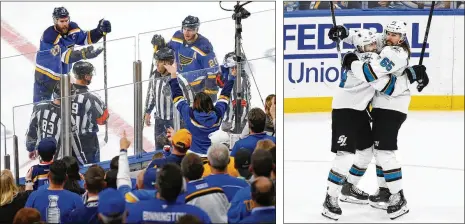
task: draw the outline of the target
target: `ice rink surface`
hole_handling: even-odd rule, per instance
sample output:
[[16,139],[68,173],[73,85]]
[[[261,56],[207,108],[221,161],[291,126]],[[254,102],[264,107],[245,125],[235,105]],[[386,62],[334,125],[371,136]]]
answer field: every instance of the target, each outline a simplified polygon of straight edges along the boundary
[[[342,215],[338,222],[369,222],[374,223],[381,222],[464,222],[464,120],[463,111],[456,112],[410,112],[399,133],[397,157],[402,165],[404,193],[408,203],[409,213],[395,220],[391,221],[385,211],[375,209],[367,205],[357,205],[340,202]],[[321,216],[322,206],[325,198],[328,174],[334,154],[330,152],[331,132],[331,113],[314,113],[312,114],[286,114],[284,118],[284,137],[285,141],[284,162],[284,222],[289,223],[336,222]],[[377,184],[374,159],[358,185],[361,189],[371,194],[376,192]]]
[[[107,39],[108,97],[110,111],[109,139],[108,143],[101,142],[101,161],[109,160],[119,152],[119,136],[123,130],[131,130],[134,125],[133,64],[134,60],[142,60],[142,80],[148,80],[153,48],[150,42],[153,34],[161,34],[168,42],[176,30],[180,29],[182,20],[189,15],[198,16],[201,23],[199,33],[207,37],[212,44],[219,63],[222,63],[225,54],[234,50],[234,22],[231,18],[232,13],[221,9],[218,2],[121,2],[113,3],[85,2],[49,3],[41,2],[1,2],[2,37],[1,42],[1,121],[7,127],[7,153],[12,156],[11,163],[13,168],[13,148],[12,135],[14,130],[19,139],[20,176],[23,177],[30,166],[39,161],[29,161],[25,147],[25,136],[32,110],[32,100],[35,62],[34,57],[44,30],[53,24],[52,15],[54,7],[65,6],[70,13],[71,21],[75,21],[84,31],[96,28],[100,19],[105,18],[111,22],[112,30]],[[252,97],[251,105],[263,108],[261,99],[275,92],[275,63],[274,59],[275,37],[275,2],[254,2],[244,7],[253,14],[243,21],[243,48],[249,61],[246,65],[252,69],[255,80],[251,87]],[[93,90],[99,90],[104,88],[103,53],[95,59],[88,60],[96,67],[96,74],[89,88]],[[144,128],[144,150],[151,151],[154,144],[153,126]],[[3,128],[1,128],[1,158],[3,161],[4,147]],[[143,105],[148,84],[143,82]],[[104,127],[100,126],[99,139],[103,139]],[[232,8],[235,3],[223,3],[224,8]],[[105,91],[96,91],[103,99]],[[94,46],[102,46],[102,40]],[[134,137],[132,133],[128,133],[128,138]],[[21,20],[17,17],[21,11]],[[14,107],[23,104],[29,105]],[[130,149],[130,154],[134,151]]]

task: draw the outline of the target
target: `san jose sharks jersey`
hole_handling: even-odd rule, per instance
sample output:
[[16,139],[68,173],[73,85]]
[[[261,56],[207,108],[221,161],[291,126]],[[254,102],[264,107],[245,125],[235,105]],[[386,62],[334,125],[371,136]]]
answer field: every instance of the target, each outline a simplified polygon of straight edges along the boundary
[[171,40],[167,44],[167,46],[175,51],[175,57],[178,68],[178,72],[182,74],[193,88],[195,92],[205,91],[208,94],[216,94],[218,90],[216,82],[216,77],[220,69],[212,45],[207,38],[199,34],[194,42],[188,44],[181,31],[176,31]]
[[51,26],[46,29],[41,37],[39,51],[36,57],[36,71],[49,77],[54,80],[59,80],[62,74],[66,74],[70,71],[71,67],[70,55],[73,50],[75,45],[90,45],[99,41],[104,36],[96,29],[89,31],[81,30],[77,23],[73,22],[69,22],[69,32],[65,35],[61,34],[54,26]]

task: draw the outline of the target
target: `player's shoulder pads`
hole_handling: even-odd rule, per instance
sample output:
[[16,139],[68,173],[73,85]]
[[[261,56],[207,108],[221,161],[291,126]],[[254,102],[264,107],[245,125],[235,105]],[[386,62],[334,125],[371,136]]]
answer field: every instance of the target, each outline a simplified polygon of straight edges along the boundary
[[43,33],[41,40],[46,43],[53,44],[57,44],[61,36],[58,31],[53,27],[55,26],[51,26],[47,28]]

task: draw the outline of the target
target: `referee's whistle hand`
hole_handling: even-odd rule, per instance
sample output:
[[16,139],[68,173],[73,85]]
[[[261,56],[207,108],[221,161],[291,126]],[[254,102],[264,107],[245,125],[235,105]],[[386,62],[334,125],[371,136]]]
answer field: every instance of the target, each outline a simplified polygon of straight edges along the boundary
[[150,126],[151,124],[151,120],[150,122],[151,118],[151,115],[146,113],[145,116],[145,122],[146,126]]

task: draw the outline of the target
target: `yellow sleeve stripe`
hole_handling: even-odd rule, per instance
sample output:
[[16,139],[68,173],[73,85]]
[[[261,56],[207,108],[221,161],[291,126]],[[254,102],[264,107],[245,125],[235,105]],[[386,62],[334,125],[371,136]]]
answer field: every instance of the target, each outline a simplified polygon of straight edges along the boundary
[[190,83],[191,86],[195,86],[201,83],[202,80],[196,80],[198,81],[194,81]]
[[183,98],[183,96],[179,96],[177,97],[172,101],[175,103],[176,103]]
[[72,52],[72,49],[68,49],[68,50],[65,56],[65,61],[63,61],[67,64],[69,64],[69,59]]
[[177,42],[183,44],[183,40],[182,40],[178,38],[173,37],[171,40],[175,42]]
[[130,192],[129,192],[125,194],[125,198],[126,202],[133,203],[138,202],[139,200],[135,195]]
[[216,79],[217,75],[215,74],[211,75],[208,75],[208,78],[212,79]]
[[223,99],[227,101],[229,101],[229,97],[222,95],[220,95],[219,99]]
[[49,77],[54,80],[60,80],[60,78],[47,71],[44,70],[38,67],[35,68],[36,71]]
[[203,51],[198,48],[194,46],[192,46],[191,49],[192,49],[198,53],[203,56],[206,56],[207,54],[203,52]]
[[91,38],[90,31],[88,31],[87,34],[87,44],[90,44],[88,45],[93,44]]
[[153,46],[154,53],[156,53],[158,50],[158,46],[156,45]]
[[35,182],[39,179],[43,179],[41,180],[46,179],[48,179],[48,173],[46,174],[39,175],[33,178],[32,182]]
[[218,90],[212,90],[206,89],[205,88],[204,93],[212,95],[210,94],[217,94],[218,92]]
[[61,37],[61,35],[58,35],[55,40],[53,44],[56,45],[59,41]]
[[215,187],[211,187],[213,188],[208,188],[203,190],[197,191],[193,193],[186,196],[185,200],[188,201],[196,197],[212,193],[223,193],[225,192],[221,189],[223,188]]

